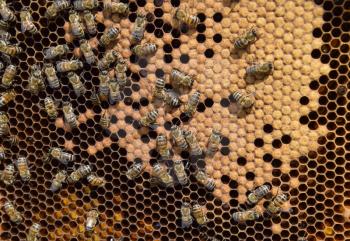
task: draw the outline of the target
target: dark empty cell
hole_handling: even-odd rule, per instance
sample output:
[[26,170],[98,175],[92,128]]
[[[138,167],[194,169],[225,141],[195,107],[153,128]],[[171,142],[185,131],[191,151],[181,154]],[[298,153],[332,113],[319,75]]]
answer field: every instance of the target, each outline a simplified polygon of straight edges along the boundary
[[121,138],[124,138],[126,135],[126,131],[122,129],[121,128],[118,132],[118,136]]
[[241,166],[242,166],[246,165],[247,161],[246,158],[242,157],[239,157],[237,160],[237,164]]
[[170,130],[172,125],[172,123],[168,121],[164,123],[164,127],[166,130]]
[[172,26],[168,23],[164,23],[163,26],[163,30],[165,33],[169,33],[172,29]]
[[263,139],[259,138],[256,138],[254,142],[255,146],[257,147],[261,147],[265,144],[264,143]]
[[148,13],[147,12],[146,17],[147,22],[153,22],[155,17],[152,13]]
[[181,45],[181,41],[178,39],[173,39],[171,43],[171,44],[173,48],[179,48]]
[[180,3],[180,0],[171,0],[171,5],[174,7],[179,7]]
[[179,29],[172,29],[171,33],[174,38],[179,38],[181,35],[181,33]]
[[280,148],[282,145],[281,141],[279,140],[273,140],[272,145],[274,148]]
[[204,33],[206,29],[206,28],[205,24],[198,24],[196,29],[198,29],[196,30],[200,33]]
[[214,42],[219,43],[222,41],[222,37],[221,34],[215,34],[213,37]]
[[214,14],[213,17],[214,21],[217,22],[221,22],[223,18],[222,14],[219,12],[218,12]]
[[133,122],[133,118],[130,116],[126,116],[125,119],[124,119],[127,124],[131,124]]
[[168,55],[164,55],[164,62],[167,63],[171,63],[173,59],[172,55],[166,54]]
[[187,122],[191,119],[188,117],[189,116],[184,113],[181,113],[180,116],[181,121],[183,122]]
[[273,167],[275,168],[279,168],[282,164],[281,160],[277,159],[273,159],[272,164]]
[[272,125],[268,124],[265,124],[263,128],[264,132],[269,133],[270,133],[274,130],[273,129]]
[[206,108],[204,104],[203,103],[199,103],[197,107],[197,111],[200,112],[204,112]]
[[132,105],[133,101],[132,98],[128,97],[124,98],[124,103],[129,106]]
[[144,143],[149,143],[150,139],[147,135],[142,135],[141,137],[141,141]]
[[164,0],[154,0],[154,5],[157,7],[159,7],[163,5]]
[[221,154],[226,156],[227,155],[231,152],[230,151],[228,147],[222,147],[221,150]]
[[207,49],[204,53],[207,58],[212,58],[214,54],[214,51],[211,49]]
[[124,88],[124,90],[123,91],[125,96],[129,96],[133,93],[132,92],[130,88]]
[[167,53],[171,53],[172,51],[172,46],[169,44],[165,44],[163,47],[164,52]]
[[136,73],[134,73],[131,75],[131,79],[134,81],[138,82],[140,80],[140,76]]
[[206,15],[203,13],[198,13],[197,16],[199,18],[200,22],[204,22],[206,18]]
[[221,140],[221,145],[225,146],[229,145],[230,141],[227,137],[222,137]]
[[141,106],[147,106],[149,104],[149,100],[147,98],[143,97],[142,98],[141,96],[140,101]]
[[188,25],[186,24],[181,24],[180,27],[181,34],[182,33],[186,34],[190,29]]
[[181,123],[180,119],[176,118],[173,118],[172,120],[172,124],[175,125],[180,125]]
[[230,101],[226,98],[223,98],[220,102],[221,106],[224,107],[228,107],[230,105]]
[[139,75],[142,77],[147,77],[147,73],[148,73],[146,69],[143,69],[139,71]]
[[130,12],[136,12],[138,8],[135,2],[130,2],[129,4],[129,8]]
[[212,107],[214,103],[212,99],[211,98],[207,98],[204,102],[205,106],[210,108],[211,107]]
[[164,34],[162,30],[161,29],[157,29],[154,31],[154,35],[158,38],[162,38]]
[[134,110],[139,110],[140,108],[140,104],[137,102],[133,102],[132,107]]
[[163,78],[164,76],[164,71],[161,69],[157,69],[155,73],[156,77],[159,78]]
[[163,10],[160,8],[156,8],[154,12],[154,15],[157,17],[162,17],[163,15]]
[[310,121],[309,120],[307,116],[301,116],[299,120],[300,123],[305,125],[306,124]]
[[197,42],[200,43],[204,43],[206,39],[205,35],[203,34],[198,34],[196,38]]
[[288,135],[283,135],[281,139],[284,144],[289,144],[291,141],[291,137]]
[[147,59],[143,58],[140,58],[142,59],[139,59],[138,64],[139,62],[139,66],[142,68],[145,68],[146,67],[148,63]]
[[182,63],[184,63],[185,64],[189,62],[189,56],[186,54],[182,54],[180,57],[181,64]]
[[136,18],[137,18],[137,14],[135,13],[130,13],[128,17],[129,19],[132,23],[135,22]]
[[138,91],[140,90],[140,85],[138,84],[132,84],[132,87],[131,85],[132,90],[137,92]]
[[316,49],[315,49],[311,52],[311,56],[316,59],[319,58],[320,58],[321,54],[320,50]]
[[146,0],[137,0],[136,2],[139,7],[144,7],[146,4]]
[[132,54],[129,59],[130,59],[131,64],[132,63],[136,63],[138,60],[139,59],[138,56],[137,56],[133,54]]
[[162,27],[164,23],[165,22],[161,19],[156,19],[154,22],[155,27],[158,28],[162,28]]
[[304,96],[300,98],[300,104],[305,105],[307,105],[309,102],[309,98],[305,96]]
[[267,153],[268,154],[264,154],[263,159],[265,162],[271,162],[273,158],[273,156],[271,154]]
[[251,181],[255,179],[255,174],[252,172],[247,172],[246,175],[246,179]]
[[153,33],[155,31],[155,27],[153,23],[149,23],[145,26],[147,27],[145,28],[148,33]]

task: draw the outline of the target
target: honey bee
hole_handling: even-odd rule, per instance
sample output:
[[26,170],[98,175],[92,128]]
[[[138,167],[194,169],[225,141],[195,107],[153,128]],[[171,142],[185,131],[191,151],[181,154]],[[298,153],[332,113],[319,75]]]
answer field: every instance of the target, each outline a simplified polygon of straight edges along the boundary
[[91,65],[92,64],[96,62],[96,58],[93,51],[92,52],[92,48],[88,41],[84,39],[80,41],[80,49],[87,63]]
[[115,81],[111,81],[108,86],[109,88],[109,103],[112,105],[116,104],[118,101],[122,100],[122,98],[119,83]]
[[85,224],[86,231],[91,232],[93,231],[98,222],[99,213],[95,210],[92,210],[87,213],[87,217],[86,226]]
[[121,2],[110,2],[112,3],[108,4],[106,10],[112,13],[113,14],[118,14],[124,16],[128,15],[129,11],[129,5]]
[[6,105],[10,102],[13,101],[16,96],[16,92],[14,90],[10,90],[5,92],[0,96],[0,107],[4,107]]
[[68,176],[67,181],[69,184],[73,184],[77,182],[81,179],[86,177],[91,174],[91,167],[88,165],[80,165],[78,169],[74,171]]
[[68,72],[75,71],[79,69],[83,68],[83,63],[81,61],[77,60],[65,60],[57,62],[56,67],[57,71],[60,72]]
[[56,71],[53,65],[54,64],[49,63],[45,63],[44,66],[43,71],[46,77],[48,83],[50,87],[54,89],[58,89],[60,86],[59,80],[57,76]]
[[254,43],[258,38],[259,37],[258,30],[254,27],[252,27],[242,35],[236,39],[234,41],[234,48],[237,49],[243,49],[247,48],[250,44]]
[[239,91],[234,91],[232,94],[232,99],[237,102],[238,106],[243,110],[248,111],[253,107],[255,101],[254,100],[251,96],[243,93]]
[[13,135],[3,138],[3,141],[9,143],[9,144],[11,147],[17,145],[19,141],[18,137]]
[[259,78],[264,77],[272,73],[273,69],[273,63],[269,61],[270,62],[254,64],[251,66],[247,67],[246,71],[247,75],[256,76],[254,77]]
[[200,20],[197,16],[190,14],[187,8],[185,9],[176,8],[174,15],[174,19],[181,24],[185,24],[189,26],[189,27],[196,28],[200,21]]
[[170,158],[170,151],[167,145],[167,139],[166,135],[162,134],[159,134],[156,139],[156,142],[157,150],[159,154],[163,160],[166,160]]
[[99,124],[100,124],[102,128],[107,129],[108,129],[110,125],[111,117],[106,109],[103,114],[102,113],[101,118]]
[[32,65],[34,66],[31,66],[31,73],[27,87],[29,91],[33,94],[37,95],[39,92],[44,90],[45,88],[45,84],[40,66],[36,65]]
[[260,216],[259,213],[254,210],[244,210],[246,211],[242,211],[236,212],[232,214],[232,218],[237,222],[241,223],[241,222],[257,220]]
[[16,165],[20,176],[22,180],[26,182],[30,180],[31,176],[29,169],[28,162],[27,164],[27,159],[24,157],[18,157],[18,159],[16,161]]
[[47,9],[46,13],[46,17],[50,19],[55,18],[59,12],[68,9],[70,6],[70,2],[66,0],[55,0],[52,5],[50,5]]
[[62,164],[67,165],[71,162],[75,162],[76,161],[76,157],[72,154],[65,152],[61,149],[56,147],[52,147],[51,149],[50,147],[48,154],[48,158],[45,160],[47,161],[51,158],[59,160]]
[[181,102],[179,98],[175,92],[171,91],[164,91],[164,102],[168,105],[172,107],[179,107],[181,104]]
[[94,85],[92,93],[90,97],[90,99],[95,107],[96,106],[97,106],[101,104],[101,100],[100,99],[97,90],[96,92],[96,88]]
[[53,120],[57,118],[58,114],[56,103],[54,101],[51,97],[46,97],[44,100],[44,106],[47,113],[49,117],[49,118]]
[[197,170],[196,174],[195,172],[195,177],[199,184],[204,186],[208,191],[212,191],[214,190],[216,185],[214,179],[208,177],[205,171],[203,170]]
[[53,192],[57,192],[62,186],[64,182],[65,184],[67,177],[67,172],[64,170],[60,171],[59,171],[55,176],[50,187],[50,190]]
[[174,184],[173,177],[169,174],[167,169],[166,166],[156,163],[153,167],[152,175],[161,183],[159,184],[166,186],[164,187],[169,187],[173,185]]
[[137,45],[132,48],[132,52],[136,55],[142,57],[152,55],[157,51],[157,46],[155,44],[151,43],[144,43],[146,44],[141,44]]
[[165,85],[165,81],[162,79],[157,79],[155,85],[155,87],[153,91],[153,97],[158,99],[162,99],[162,101],[165,97],[165,93],[164,89]]
[[200,92],[196,91],[189,97],[189,98],[188,102],[184,105],[183,111],[188,117],[192,118],[197,109],[197,107],[199,103],[200,96]]
[[8,151],[4,146],[0,145],[0,161],[4,160],[6,156],[6,153],[8,153]]
[[142,162],[135,162],[128,170],[126,173],[126,175],[128,179],[132,180],[136,178],[141,175],[141,174],[145,168],[145,167]]
[[175,87],[183,86],[184,87],[192,87],[194,81],[193,77],[180,71],[177,69],[173,69],[170,76],[170,79]]
[[221,141],[221,135],[219,131],[220,130],[213,129],[211,135],[208,140],[206,155],[209,157],[213,157],[215,153],[219,150],[219,146]]
[[191,131],[187,130],[188,131],[184,131],[183,134],[185,138],[186,142],[187,142],[190,149],[190,154],[193,156],[198,156],[202,155],[202,150],[195,136]]
[[127,69],[127,63],[125,59],[121,58],[122,59],[119,59],[115,68],[116,78],[120,88],[123,89],[126,85],[127,81],[127,77],[126,73]]
[[102,59],[101,58],[98,64],[98,68],[101,70],[105,70],[109,68],[109,66],[117,61],[122,58],[120,53],[118,51],[111,49],[113,50],[107,50]]
[[16,223],[14,224],[19,224],[23,221],[23,217],[21,216],[20,212],[16,210],[14,206],[10,201],[6,201],[4,204],[4,209],[5,213],[9,216],[11,222]]
[[140,119],[140,123],[141,125],[146,127],[155,128],[156,124],[155,123],[159,113],[158,110],[153,110],[149,112],[148,112],[146,116],[145,116]]
[[95,17],[89,10],[85,10],[84,13],[83,18],[85,22],[86,28],[87,30],[90,35],[95,35],[97,32],[97,28],[95,20]]
[[268,185],[262,185],[254,190],[250,193],[249,194],[247,198],[247,202],[249,205],[253,205],[259,202],[270,190],[270,186]]
[[0,40],[0,52],[1,52],[7,56],[11,56],[12,57],[24,51],[23,50],[23,49],[17,45],[9,45],[6,41],[2,40]]
[[27,238],[26,241],[38,241],[39,233],[41,228],[40,224],[36,223],[34,223],[30,228],[28,232]]
[[172,125],[171,130],[171,134],[173,143],[177,145],[180,149],[182,151],[186,150],[188,147],[188,145],[185,138],[183,134],[183,130],[182,130],[176,125]]
[[112,42],[116,40],[119,35],[120,31],[119,29],[115,27],[111,27],[101,36],[100,41],[99,40],[100,45],[105,46],[109,45]]
[[33,24],[33,19],[30,12],[29,13],[28,8],[24,8],[20,13],[21,25],[21,29],[22,33],[24,33],[28,31],[29,33],[34,34],[38,32],[38,30],[34,23]]
[[97,187],[103,186],[106,182],[104,178],[95,176],[96,175],[90,174],[91,175],[87,176],[87,180],[91,186],[99,186]]
[[85,94],[86,93],[86,89],[84,85],[81,81],[79,76],[77,74],[73,72],[69,72],[67,75],[68,79],[74,90],[74,92],[76,95],[78,97]]
[[7,165],[3,171],[0,171],[0,180],[2,180],[5,185],[9,185],[13,184],[14,180],[15,180],[14,173],[15,172],[14,167],[11,163],[10,165]]
[[60,57],[68,53],[69,52],[69,48],[67,44],[62,44],[64,45],[59,45],[52,47],[50,47],[44,50],[44,58],[50,60],[57,58],[55,57]]
[[3,30],[7,30],[9,27],[9,23],[1,19],[0,20],[0,28]]
[[65,102],[63,105],[63,108],[62,108],[64,116],[64,120],[70,127],[71,128],[77,128],[77,118],[75,114],[72,106],[69,102]]
[[70,10],[69,15],[69,21],[71,25],[71,29],[72,33],[73,36],[79,38],[83,38],[85,34],[84,33],[84,28],[79,15],[78,15],[76,11],[72,10]]
[[5,136],[9,134],[10,130],[9,123],[8,125],[9,120],[5,112],[0,112],[0,136]]
[[0,3],[0,14],[2,18],[3,21],[8,22],[12,22],[16,21],[16,17],[14,13],[8,6],[6,2],[6,0],[1,0]]
[[91,10],[97,7],[98,7],[98,1],[96,0],[77,0],[73,2],[74,9],[78,11]]
[[203,225],[207,223],[208,221],[206,214],[206,212],[205,208],[196,203],[195,205],[194,203],[192,210],[192,214],[194,218],[199,225]]
[[140,43],[143,38],[145,30],[146,24],[146,17],[144,13],[140,12],[137,13],[137,17],[135,21],[135,22],[131,35],[131,42],[134,43]]
[[187,228],[191,226],[193,222],[193,219],[191,215],[191,205],[189,203],[185,202],[184,202],[181,207],[181,220],[182,228]]
[[99,78],[100,82],[99,87],[99,98],[102,100],[106,100],[108,98],[109,94],[109,88],[110,78],[107,71],[101,71],[99,74]]
[[281,211],[281,207],[286,201],[287,203],[288,198],[286,194],[282,193],[283,194],[277,194],[273,200],[269,203],[266,209],[267,213],[271,214],[269,215],[274,215],[280,212]]
[[2,86],[6,88],[10,88],[12,86],[14,78],[15,78],[17,70],[17,67],[14,65],[8,65],[5,70],[2,79]]
[[186,174],[184,165],[182,161],[180,160],[175,160],[174,163],[174,172],[177,178],[177,179],[181,185],[186,185],[188,182],[188,178]]

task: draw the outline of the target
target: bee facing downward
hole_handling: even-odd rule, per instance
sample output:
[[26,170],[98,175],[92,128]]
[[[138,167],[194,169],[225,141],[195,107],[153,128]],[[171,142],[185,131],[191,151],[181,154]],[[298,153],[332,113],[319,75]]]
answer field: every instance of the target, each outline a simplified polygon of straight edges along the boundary
[[34,23],[33,24],[33,19],[29,11],[28,12],[28,8],[24,8],[20,13],[21,25],[21,29],[22,33],[24,33],[28,31],[29,33],[33,34],[38,32],[38,30]]

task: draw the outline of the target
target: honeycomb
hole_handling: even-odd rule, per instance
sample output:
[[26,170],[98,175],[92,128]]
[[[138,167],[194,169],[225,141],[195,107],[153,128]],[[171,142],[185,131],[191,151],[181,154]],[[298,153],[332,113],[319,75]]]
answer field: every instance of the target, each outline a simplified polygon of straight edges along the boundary
[[[60,76],[61,88],[56,91],[48,87],[36,96],[26,90],[31,65],[44,62],[43,48],[67,43],[72,51],[65,58],[81,57],[78,41],[71,37],[67,11],[50,22],[45,17],[46,8],[53,3],[42,0],[11,2],[11,8],[16,11],[28,6],[38,27],[40,33],[32,37],[21,33],[19,20],[9,31],[12,36],[11,43],[17,43],[25,51],[10,60],[19,67],[15,90],[18,96],[5,109],[10,120],[10,133],[19,137],[19,144],[12,147],[4,141],[5,147],[10,148],[11,155],[0,164],[0,171],[20,155],[26,156],[30,165],[32,177],[28,184],[17,180],[13,186],[6,186],[0,181],[0,196],[12,201],[26,220],[18,225],[13,225],[1,209],[0,240],[24,240],[30,226],[35,222],[41,223],[40,240],[110,240],[122,237],[126,240],[246,240],[345,240],[349,238],[350,205],[347,190],[347,132],[348,86],[347,82],[349,41],[348,25],[350,1],[257,0],[223,1],[206,0],[195,2],[174,0],[168,1],[156,0],[120,1],[129,4],[130,13],[125,19],[114,16],[107,18],[102,12],[102,2],[96,12],[98,34],[90,38],[99,59],[106,50],[97,46],[98,40],[108,27],[115,26],[122,30],[119,39],[113,47],[129,60],[128,76],[130,80],[123,92],[123,101],[114,106],[102,105],[97,107],[89,100],[94,86],[99,84],[97,66],[84,65],[84,70],[78,71],[87,89],[85,96],[76,97],[65,75]],[[208,174],[215,179],[217,187],[213,193],[206,191],[194,178],[194,165],[189,167],[190,184],[165,189],[150,186],[150,164],[136,181],[128,180],[125,173],[134,161],[142,160],[148,164],[156,163],[155,139],[160,132],[169,135],[170,124],[176,124],[195,131],[201,147],[205,146],[212,128],[217,127],[223,135],[220,152],[197,165],[205,166]],[[151,90],[157,78],[165,78],[168,88],[172,88],[167,78],[174,67],[197,77],[193,89],[202,92],[201,100],[194,118],[187,120],[178,109],[171,111],[159,106],[158,129],[152,130],[138,127],[137,121],[154,107]],[[279,216],[238,224],[230,217],[246,199],[247,191],[265,183],[271,183],[274,195],[280,190],[289,194],[290,198]],[[104,177],[107,182],[104,187],[90,188],[86,180],[72,185],[64,185],[60,192],[53,194],[49,189],[54,175],[65,167],[59,162],[43,163],[43,157],[51,146],[58,146],[71,151],[77,158],[76,163],[67,168],[71,169],[88,162],[97,176]],[[147,12],[147,23],[144,41],[155,43],[159,48],[152,58],[139,58],[131,53],[129,40],[136,14],[140,10]],[[52,122],[40,105],[46,96],[52,96],[58,100],[71,102],[78,115],[79,128],[71,130],[66,128],[61,117]],[[180,210],[183,199],[195,201],[206,207],[209,221],[205,226],[194,225],[188,229],[181,229]],[[273,61],[275,68],[273,74],[263,81],[251,83],[244,78],[245,68],[254,62]],[[256,101],[254,109],[244,117],[237,116],[237,106],[230,102],[230,94],[235,90],[254,92]],[[196,29],[176,28],[172,20],[173,8],[186,6],[199,17],[200,23]],[[261,33],[260,39],[246,51],[231,52],[232,40],[254,24]],[[98,226],[92,235],[85,232],[86,212],[96,208],[100,214]],[[104,108],[112,115],[112,126],[104,131],[98,123]],[[188,152],[176,153],[173,159],[181,159],[188,163]],[[186,93],[180,99],[185,102],[189,99]],[[256,209],[267,207],[265,202]]]

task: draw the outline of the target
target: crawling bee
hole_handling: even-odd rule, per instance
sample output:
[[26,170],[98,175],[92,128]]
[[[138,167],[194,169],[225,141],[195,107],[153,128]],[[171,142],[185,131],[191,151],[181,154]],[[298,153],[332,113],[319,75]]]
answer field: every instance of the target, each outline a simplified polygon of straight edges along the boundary
[[183,134],[183,131],[176,125],[172,125],[171,130],[171,134],[173,143],[177,145],[180,149],[182,151],[186,150],[188,147],[188,145],[185,138]]
[[212,133],[208,140],[206,155],[209,157],[213,157],[215,153],[219,150],[219,146],[221,141],[221,135],[219,131],[213,128]]
[[69,184],[73,184],[77,182],[81,179],[86,177],[91,174],[91,167],[88,165],[80,165],[78,169],[74,171],[68,176],[67,181]]
[[6,201],[4,204],[4,209],[5,213],[9,216],[11,222],[16,223],[14,224],[19,224],[21,223],[23,219],[19,211],[16,210],[14,206],[10,201]]
[[132,48],[132,52],[136,55],[142,57],[152,55],[157,51],[157,46],[155,44],[151,43],[144,43],[146,44],[141,44],[137,45]]
[[245,210],[247,211],[242,211],[236,212],[232,214],[232,218],[237,222],[241,223],[241,222],[257,220],[260,216],[259,213],[254,210]]
[[55,176],[50,187],[50,190],[53,192],[55,192],[59,190],[66,181],[67,176],[67,172],[64,170],[60,171],[55,175]]
[[257,29],[254,27],[251,28],[241,36],[234,40],[234,48],[237,49],[244,49],[248,47],[249,45],[253,43],[258,39],[259,35]]
[[173,185],[174,182],[172,176],[169,174],[167,169],[166,166],[162,165],[162,167],[160,164],[156,163],[153,167],[153,170],[152,175],[161,183],[159,184],[166,186],[164,187],[169,187]]
[[60,72],[68,72],[75,71],[79,69],[83,68],[83,63],[81,61],[77,60],[65,60],[57,62],[56,67],[57,71]]
[[262,185],[254,190],[250,193],[249,194],[247,198],[247,202],[249,205],[253,205],[259,202],[270,190],[270,186],[268,185]]
[[170,151],[167,145],[167,139],[166,135],[162,134],[159,134],[156,139],[156,142],[157,150],[159,154],[163,160],[166,160],[170,158]]
[[122,90],[126,85],[127,81],[127,77],[126,73],[127,69],[127,63],[125,59],[121,58],[122,59],[119,59],[115,68],[116,78],[119,85]]
[[264,77],[272,73],[273,69],[273,63],[271,62],[265,62],[267,63],[262,63],[254,64],[251,66],[247,67],[246,72],[247,75],[256,76],[254,77],[258,78]]
[[109,66],[117,61],[122,58],[121,54],[117,51],[112,49],[113,50],[110,50],[106,51],[102,59],[101,58],[98,64],[98,68],[101,70],[105,70],[109,68]]
[[57,118],[58,115],[57,106],[53,99],[50,97],[46,97],[44,100],[44,106],[47,113],[49,117],[49,118],[53,120]]
[[51,159],[51,158],[59,160],[62,164],[67,165],[72,162],[74,162],[76,161],[76,157],[72,154],[65,152],[62,149],[55,147],[51,148],[49,150],[47,159],[44,161],[47,161]]
[[55,18],[59,12],[68,9],[70,6],[70,2],[66,0],[55,0],[52,5],[50,5],[47,9],[45,16],[50,19]]
[[214,179],[208,177],[205,171],[203,170],[197,170],[196,174],[195,172],[195,177],[199,184],[205,186],[208,191],[213,191],[216,185]]
[[208,220],[206,216],[206,212],[204,207],[201,207],[198,203],[194,204],[192,210],[192,214],[196,221],[199,225],[203,225],[208,222]]
[[129,8],[128,4],[127,4],[120,2],[110,2],[112,3],[108,4],[106,10],[113,14],[118,14],[123,16],[127,16],[129,12]]
[[6,0],[1,0],[0,3],[0,14],[4,22],[12,22],[16,21],[16,17],[14,13],[8,6],[6,2]]
[[180,160],[175,160],[174,163],[174,172],[177,178],[177,179],[181,185],[186,185],[188,182],[188,178],[186,174],[184,165],[182,161]]
[[71,31],[73,36],[77,38],[83,38],[84,36],[84,28],[79,15],[78,15],[76,11],[72,10],[70,10],[69,15],[69,19],[71,26]]
[[119,83],[115,81],[111,81],[108,86],[109,88],[109,103],[112,105],[116,104],[118,101],[122,100],[122,98]]
[[159,99],[163,100],[165,97],[165,93],[164,89],[165,85],[165,81],[162,79],[157,79],[155,85],[153,92],[153,97]]
[[96,0],[77,0],[73,2],[74,9],[78,11],[91,10],[97,7],[98,7],[98,1]]
[[30,180],[31,176],[29,169],[28,162],[27,164],[27,159],[24,157],[19,157],[16,161],[16,165],[20,176],[23,182],[24,180],[25,182]]
[[101,37],[99,42],[101,44],[99,45],[105,46],[109,45],[112,42],[116,40],[119,35],[120,32],[118,28],[114,27],[110,27]]
[[45,84],[40,66],[36,65],[32,65],[34,66],[31,66],[31,74],[29,80],[28,80],[29,82],[27,86],[27,89],[33,94],[37,95],[39,92],[44,90],[45,88]]
[[151,127],[151,128],[155,127],[155,123],[159,113],[158,110],[153,110],[149,112],[148,111],[147,115],[141,118],[140,123],[141,125],[147,127]]
[[9,185],[13,184],[14,180],[15,180],[14,173],[15,172],[14,167],[11,163],[10,165],[7,165],[3,171],[0,171],[0,180],[2,180],[5,185]]
[[87,176],[87,180],[91,186],[99,186],[99,187],[104,185],[106,182],[104,178],[95,176],[96,175],[90,174],[91,175]]
[[109,94],[109,88],[110,78],[107,71],[101,71],[99,74],[99,78],[100,82],[99,87],[99,98],[102,100],[106,100],[108,98]]
[[16,76],[17,68],[15,65],[8,65],[6,68],[2,77],[2,86],[6,88],[10,88],[12,86],[15,76]]
[[7,56],[11,56],[12,57],[24,51],[23,50],[23,49],[17,45],[11,45],[6,42],[7,41],[1,40],[0,41],[0,52],[1,52]]
[[0,112],[0,136],[2,137],[8,135],[10,131],[9,122],[9,120],[5,112]]
[[59,80],[57,76],[56,71],[54,67],[51,63],[45,63],[44,66],[43,71],[46,77],[48,83],[50,87],[54,89],[58,89],[60,86]]
[[64,45],[59,45],[52,47],[50,47],[44,50],[44,58],[50,60],[57,58],[55,57],[60,57],[68,53],[69,52],[69,48],[67,44],[62,44]]
[[189,26],[189,27],[196,28],[200,21],[200,20],[197,16],[193,15],[190,14],[187,8],[186,9],[182,9],[178,8],[175,10],[174,17],[175,21],[176,21],[181,24],[185,24]]
[[191,88],[194,82],[194,81],[193,77],[180,71],[177,69],[173,69],[170,76],[170,79],[174,86],[178,87],[180,86],[187,87]]
[[0,40],[2,40],[6,42],[7,44],[11,43],[9,42],[11,38],[11,34],[5,30],[0,28]]
[[247,95],[239,91],[234,91],[236,92],[233,92],[231,96],[232,96],[232,100],[237,102],[238,106],[243,110],[248,111],[253,107],[255,101],[254,100],[251,96],[252,95]]
[[196,91],[189,97],[189,98],[188,102],[184,105],[183,111],[188,117],[192,118],[197,109],[197,107],[199,103],[200,96],[200,92]]
[[10,90],[5,92],[0,96],[0,107],[2,107],[6,105],[13,100],[16,96],[16,92],[14,90]]
[[69,103],[67,102],[63,104],[63,108],[62,108],[64,116],[64,120],[70,127],[71,128],[77,128],[77,118],[74,112],[72,105]]
[[85,10],[84,13],[83,17],[85,24],[87,30],[90,35],[95,35],[97,32],[97,28],[95,20],[95,16],[88,10]]
[[74,90],[74,92],[76,95],[78,97],[85,94],[86,93],[86,89],[84,85],[81,81],[79,76],[77,74],[73,72],[69,72],[67,75],[68,79]]
[[107,110],[105,110],[103,114],[102,113],[101,118],[99,124],[100,124],[102,128],[107,129],[109,128],[111,120],[111,116],[109,114]]
[[202,150],[195,136],[191,131],[188,130],[183,132],[186,142],[187,142],[190,149],[190,154],[193,156],[198,156],[202,155]]
[[271,215],[274,215],[280,212],[281,211],[281,207],[286,201],[287,203],[288,198],[286,194],[282,193],[283,194],[277,194],[273,200],[269,203],[266,209],[267,213]]
[[181,104],[181,102],[179,98],[175,92],[168,90],[169,91],[164,91],[164,102],[168,105],[172,107],[179,107]]
[[146,24],[146,17],[144,13],[140,12],[137,13],[137,17],[135,21],[135,22],[131,35],[131,42],[134,43],[140,43],[143,38],[145,30]]
[[95,210],[92,210],[87,213],[87,217],[86,226],[85,224],[86,231],[91,232],[93,231],[98,222],[99,213]]
[[33,19],[30,12],[29,13],[28,8],[24,8],[20,13],[21,25],[21,29],[22,33],[24,33],[28,31],[29,33],[34,34],[38,32],[38,30],[34,23],[33,24]]
[[4,160],[6,156],[6,153],[8,153],[8,151],[4,146],[0,145],[0,161]]
[[127,178],[131,180],[135,179],[136,178],[141,175],[141,174],[145,168],[145,167],[142,162],[135,162],[128,170],[126,173]]
[[191,226],[193,222],[193,219],[191,215],[191,205],[189,203],[185,202],[184,202],[181,207],[181,220],[182,228],[187,228]]
[[34,223],[30,228],[28,232],[27,238],[26,241],[38,241],[39,233],[41,228],[40,224],[36,223]]
[[80,49],[87,63],[91,65],[92,64],[96,62],[96,58],[93,51],[91,46],[87,40],[84,39],[80,41]]
[[94,106],[98,106],[101,105],[101,101],[99,97],[97,90],[96,92],[96,88],[94,85],[92,93],[90,97],[90,99],[92,102]]

